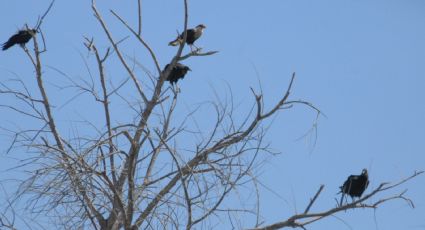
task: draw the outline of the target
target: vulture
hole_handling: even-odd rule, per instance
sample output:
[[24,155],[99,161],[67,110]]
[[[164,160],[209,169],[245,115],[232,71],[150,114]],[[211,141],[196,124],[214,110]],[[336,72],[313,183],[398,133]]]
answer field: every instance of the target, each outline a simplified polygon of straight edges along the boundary
[[[191,48],[191,50],[193,45],[194,47],[194,42],[199,38],[200,38],[203,32],[203,31],[206,27],[205,25],[201,24],[191,29],[187,29],[186,32],[187,33],[186,42]],[[169,43],[170,46],[176,46],[182,43],[183,41],[184,33],[181,33],[176,39],[170,42]]]
[[25,30],[21,30],[17,33],[10,37],[9,40],[2,45],[2,50],[6,50],[16,44],[23,46],[36,34],[36,30],[34,29],[27,29]]
[[[188,66],[186,66],[180,63],[176,63],[176,65],[174,66],[166,80],[167,81],[169,81],[172,85],[178,81],[179,79],[183,79],[188,71],[192,71],[191,70]],[[169,64],[167,64],[164,69],[163,72],[169,67]]]
[[350,195],[350,196],[353,200],[355,196],[356,197],[360,198],[368,186],[369,182],[368,177],[368,173],[366,169],[363,169],[361,175],[350,175],[341,187],[340,187],[342,195],[340,202],[340,206],[342,206],[343,199],[345,194]]

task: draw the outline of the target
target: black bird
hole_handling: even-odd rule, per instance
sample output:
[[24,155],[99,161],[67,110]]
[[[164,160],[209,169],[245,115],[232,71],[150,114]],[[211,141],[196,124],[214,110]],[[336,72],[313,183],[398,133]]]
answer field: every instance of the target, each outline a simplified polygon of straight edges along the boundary
[[[203,32],[203,31],[206,27],[205,25],[201,24],[192,29],[188,29],[186,30],[187,32],[186,42],[191,48],[191,50],[193,45],[194,47],[194,42],[199,38],[200,38]],[[181,33],[176,39],[170,42],[169,43],[170,46],[176,46],[182,43],[183,41],[184,33]]]
[[363,169],[361,175],[350,175],[341,187],[340,187],[342,195],[340,202],[340,206],[342,206],[343,199],[345,194],[346,194],[350,195],[353,200],[355,196],[360,198],[368,186],[369,182],[368,177],[368,173],[366,169]]
[[[179,79],[183,79],[188,71],[192,71],[191,70],[188,66],[186,66],[180,63],[176,63],[176,64],[171,71],[166,80],[167,81],[169,81],[172,85],[178,81]],[[169,67],[169,64],[167,64],[164,69],[163,72]]]
[[6,50],[16,44],[23,46],[36,34],[36,30],[34,29],[27,29],[25,30],[21,30],[17,33],[10,37],[9,40],[2,45],[2,50]]

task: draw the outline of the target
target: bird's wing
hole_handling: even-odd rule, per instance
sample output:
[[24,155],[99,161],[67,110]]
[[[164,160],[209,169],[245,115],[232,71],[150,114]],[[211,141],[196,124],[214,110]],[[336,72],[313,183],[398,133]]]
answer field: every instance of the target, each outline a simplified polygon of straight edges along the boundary
[[349,191],[350,189],[350,188],[352,185],[353,181],[358,180],[359,176],[357,175],[350,175],[344,183],[341,189],[343,190],[341,191],[345,190],[346,187]]
[[358,180],[359,178],[359,176],[357,175],[350,175],[348,178],[348,180]]
[[[194,33],[194,29],[188,29],[186,30],[187,36],[187,37],[192,36],[190,35]],[[183,39],[184,36],[184,32],[182,32],[179,36],[178,38],[181,39]]]
[[193,36],[195,33],[195,29],[188,29],[187,32],[187,36]]

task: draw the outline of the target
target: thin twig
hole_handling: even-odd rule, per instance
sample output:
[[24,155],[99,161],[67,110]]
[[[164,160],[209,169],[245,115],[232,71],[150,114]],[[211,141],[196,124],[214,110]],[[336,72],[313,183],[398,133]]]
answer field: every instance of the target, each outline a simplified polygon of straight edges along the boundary
[[55,1],[56,0],[52,0],[52,2],[50,4],[48,8],[43,15],[38,21],[36,25],[36,31],[38,31],[44,19],[47,15],[52,7]]
[[324,185],[321,185],[311,201],[310,202],[304,212],[304,214],[307,214],[314,203],[323,189],[324,187]]

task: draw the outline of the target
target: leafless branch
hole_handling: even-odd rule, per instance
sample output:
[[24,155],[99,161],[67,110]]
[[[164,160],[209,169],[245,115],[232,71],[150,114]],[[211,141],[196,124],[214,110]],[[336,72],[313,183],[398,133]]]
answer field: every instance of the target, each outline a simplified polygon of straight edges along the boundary
[[219,52],[220,51],[213,51],[203,52],[205,53],[200,52],[201,49],[199,48],[185,55],[180,57],[179,59],[180,61],[183,60],[187,59],[194,56],[208,56],[213,55]]
[[[292,216],[286,220],[262,227],[253,228],[253,230],[270,230],[283,228],[287,227],[296,228],[301,228],[305,229],[306,225],[310,224],[333,214],[351,209],[368,208],[378,208],[378,206],[386,202],[398,199],[405,200],[408,204],[412,206],[413,202],[409,199],[404,196],[405,191],[396,195],[382,198],[376,202],[369,204],[363,204],[363,202],[367,201],[371,198],[382,192],[399,186],[423,173],[423,171],[419,172],[414,172],[414,174],[394,184],[390,185],[387,183],[381,183],[378,187],[368,194],[357,200],[352,202],[345,205],[330,209],[326,211],[315,213],[308,213],[308,210],[302,214],[297,214]],[[312,204],[315,199],[314,199],[309,203]],[[316,195],[320,193],[318,192]]]
[[45,12],[39,19],[37,22],[36,26],[35,27],[36,31],[39,31],[39,29],[44,19],[47,15],[51,9],[55,1],[56,0],[52,0],[52,1],[49,6],[47,10]]
[[[57,228],[77,229],[127,230],[165,228],[183,228],[190,229],[211,227],[215,220],[228,223],[235,228],[243,228],[246,224],[237,216],[244,215],[256,216],[255,229],[273,229],[288,227],[305,229],[308,224],[348,209],[375,208],[388,201],[400,199],[413,206],[413,201],[405,196],[405,192],[382,198],[374,202],[368,202],[382,191],[392,190],[422,173],[417,173],[395,184],[383,184],[362,198],[346,205],[319,212],[311,212],[324,188],[323,184],[309,201],[303,213],[294,215],[283,221],[262,227],[260,208],[260,190],[257,186],[262,184],[255,172],[264,164],[263,154],[274,156],[275,152],[265,140],[270,121],[277,114],[295,105],[302,105],[313,110],[319,116],[323,113],[309,101],[290,100],[296,73],[291,76],[287,87],[271,106],[267,107],[261,84],[259,90],[251,89],[253,102],[250,108],[241,116],[234,101],[236,97],[228,85],[230,93],[223,96],[221,91],[214,91],[213,99],[182,108],[180,93],[175,87],[163,87],[176,62],[199,56],[209,56],[219,53],[215,51],[202,52],[199,47],[183,55],[189,18],[188,1],[184,0],[183,41],[174,55],[168,60],[169,68],[162,69],[157,55],[142,35],[142,0],[137,0],[137,26],[111,9],[111,14],[126,28],[124,38],[118,41],[93,0],[91,8],[108,44],[104,49],[96,42],[101,40],[91,34],[83,41],[89,55],[81,55],[86,70],[85,77],[75,78],[55,67],[48,66],[67,80],[65,84],[57,83],[52,89],[47,85],[49,72],[45,72],[40,47],[40,38],[34,37],[34,50],[24,49],[36,77],[21,79],[15,74],[15,80],[0,83],[0,95],[14,99],[0,105],[34,122],[35,128],[29,127],[11,129],[2,127],[9,135],[12,143],[10,149],[24,148],[29,157],[19,161],[11,170],[21,169],[28,177],[17,183],[17,190],[7,207],[15,205],[24,200],[25,211],[36,217],[43,215],[56,217]],[[70,123],[60,117],[60,110],[71,101],[78,100],[88,100],[96,106],[74,108],[78,113],[82,110],[89,110],[95,118],[82,118]],[[75,95],[65,99],[58,108],[50,102],[51,90],[68,90],[76,90]],[[125,53],[123,48],[133,43],[148,51],[144,59]],[[13,229],[14,220],[0,212],[0,227]],[[227,200],[235,196],[243,204],[227,206]],[[37,24],[37,30],[52,7],[54,0]],[[155,64],[151,71],[141,60],[149,59]],[[117,74],[107,72],[116,64],[122,67]],[[248,186],[250,191],[248,204],[243,203]],[[27,81],[33,82],[36,87],[27,87]],[[130,36],[134,36],[137,40],[125,40]]]
[[324,187],[324,185],[321,185],[319,188],[319,189],[311,200],[304,212],[304,214],[307,214],[314,203],[320,194]]
[[148,100],[142,89],[138,80],[134,73],[128,65],[124,59],[119,49],[117,44],[114,40],[105,23],[97,9],[94,0],[92,0],[92,9],[97,19],[101,25],[115,51],[117,54],[121,62],[133,80],[134,83],[140,95],[143,99],[143,101],[147,104]]

